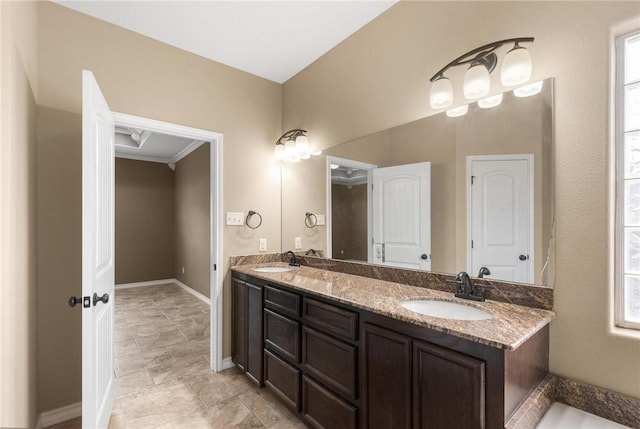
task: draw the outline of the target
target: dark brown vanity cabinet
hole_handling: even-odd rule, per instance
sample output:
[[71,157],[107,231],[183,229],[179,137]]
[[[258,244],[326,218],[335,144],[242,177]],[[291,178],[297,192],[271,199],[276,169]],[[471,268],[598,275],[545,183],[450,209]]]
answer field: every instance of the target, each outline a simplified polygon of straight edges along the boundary
[[263,287],[258,285],[235,278],[234,277],[232,283],[233,331],[233,346],[232,359],[235,364],[248,375],[250,379],[260,386],[264,383],[263,370]]
[[[543,328],[515,350],[509,351],[482,344],[338,303],[304,292],[256,279],[241,273],[235,273],[233,281],[234,362],[256,381],[261,379],[264,369],[264,384],[312,428],[344,429],[502,429],[519,405],[548,373],[548,327]],[[256,356],[264,363],[257,366]]]

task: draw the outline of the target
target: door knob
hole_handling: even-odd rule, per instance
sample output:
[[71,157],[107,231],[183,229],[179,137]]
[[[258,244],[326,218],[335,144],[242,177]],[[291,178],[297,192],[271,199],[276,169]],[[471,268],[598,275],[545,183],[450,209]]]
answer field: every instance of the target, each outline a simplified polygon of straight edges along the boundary
[[524,261],[529,259],[529,255],[525,255],[523,254],[519,255],[519,261]]
[[97,293],[94,293],[93,298],[93,305],[95,306],[98,302],[102,302],[105,304],[107,304],[109,300],[109,296],[108,293],[106,293],[99,297]]
[[422,260],[426,260],[428,259],[428,255],[426,254],[422,254],[421,257]]
[[71,296],[68,300],[67,302],[70,307],[74,307],[78,304],[82,303],[83,308],[90,308],[91,304],[90,296],[82,297]]

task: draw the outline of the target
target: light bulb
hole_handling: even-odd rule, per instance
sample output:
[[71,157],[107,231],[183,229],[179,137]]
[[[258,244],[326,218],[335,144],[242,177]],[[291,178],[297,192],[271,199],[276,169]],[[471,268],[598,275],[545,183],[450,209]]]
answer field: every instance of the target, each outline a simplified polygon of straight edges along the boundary
[[485,109],[495,107],[502,103],[503,95],[502,93],[496,95],[479,100],[477,103],[479,107]]
[[513,90],[515,96],[520,98],[532,96],[539,93],[542,89],[543,85],[543,81],[539,81],[515,89]]
[[501,69],[501,81],[504,86],[512,86],[519,85],[526,82],[531,78],[532,70],[532,61],[531,56],[527,49],[520,47],[516,42],[516,46],[505,55]]
[[463,85],[463,90],[464,94],[467,99],[476,99],[484,96],[488,94],[490,87],[490,78],[488,69],[482,63],[469,68],[465,74]]
[[430,104],[433,109],[440,109],[445,108],[451,105],[453,100],[453,89],[450,80],[442,76],[441,78],[432,83],[430,94]]
[[275,147],[274,151],[275,153],[275,159],[279,161],[285,159],[285,146],[282,144],[276,144]]
[[332,170],[334,170],[339,168],[341,166],[337,164],[332,164],[334,163],[330,164],[331,171]]
[[468,105],[463,105],[446,111],[446,115],[449,117],[458,117],[463,116],[467,113],[468,109]]

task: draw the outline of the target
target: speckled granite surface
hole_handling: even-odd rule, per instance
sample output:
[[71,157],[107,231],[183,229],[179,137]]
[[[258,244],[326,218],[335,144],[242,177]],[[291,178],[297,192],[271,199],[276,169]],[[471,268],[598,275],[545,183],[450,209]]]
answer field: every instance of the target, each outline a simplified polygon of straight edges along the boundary
[[535,429],[538,423],[542,418],[548,409],[555,400],[554,395],[554,390],[556,379],[555,375],[549,374],[537,387],[513,415],[505,425],[505,429]]
[[[306,256],[301,258],[302,264],[317,268],[410,285],[448,292],[452,292],[452,286],[446,280],[455,280],[455,275],[382,266],[363,263],[342,261],[340,260]],[[474,278],[474,282],[488,287],[484,291],[487,299],[549,310],[553,310],[553,288],[526,284],[505,282]]]
[[570,406],[599,416],[604,418],[633,428],[640,429],[640,399],[634,398],[591,385],[578,381],[561,377],[556,377],[555,388],[555,399]]
[[[292,268],[290,272],[268,273],[254,271],[255,265],[236,265],[232,270],[275,282],[379,314],[498,348],[510,350],[515,349],[552,320],[556,315],[551,311],[496,301],[476,302],[455,298],[451,292],[445,292],[404,284],[304,266]],[[410,299],[433,299],[461,303],[482,309],[492,314],[493,319],[477,321],[462,321],[425,316],[408,310],[401,306],[401,302]]]
[[232,256],[229,258],[231,267],[238,265],[242,265],[261,264],[275,262],[282,262],[282,257],[280,253],[267,253],[265,254],[250,255],[238,256]]

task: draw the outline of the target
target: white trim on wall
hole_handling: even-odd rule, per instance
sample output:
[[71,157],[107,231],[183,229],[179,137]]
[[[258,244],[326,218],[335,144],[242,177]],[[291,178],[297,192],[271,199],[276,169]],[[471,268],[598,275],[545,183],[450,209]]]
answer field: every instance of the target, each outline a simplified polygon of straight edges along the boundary
[[73,404],[49,411],[43,412],[39,415],[35,428],[38,429],[46,428],[66,421],[80,417],[82,414],[82,402],[78,402]]
[[232,360],[232,357],[228,357],[223,359],[223,363],[222,367],[223,371],[225,369],[233,368],[235,365]]
[[137,282],[118,284],[115,285],[115,289],[126,289],[130,288],[150,286],[154,286],[171,283],[174,283],[176,279],[172,278],[168,278],[170,279],[165,279],[149,281]]
[[[223,183],[222,158],[223,134],[216,132],[194,128],[116,112],[112,112],[117,126],[145,129],[154,132],[173,135],[195,140],[189,147],[192,151],[206,142],[210,142],[210,225],[211,234],[210,261],[211,332],[211,351],[210,358],[212,371],[219,371],[223,369],[223,359],[222,355],[223,345],[223,271],[222,218],[222,197]],[[184,157],[190,152],[182,151]]]
[[202,301],[209,305],[211,303],[210,299],[201,293],[194,289],[177,279],[173,279],[174,284],[175,284]]

